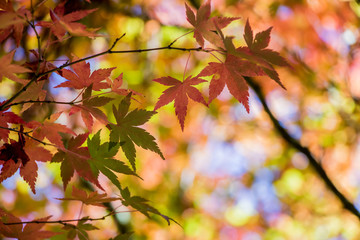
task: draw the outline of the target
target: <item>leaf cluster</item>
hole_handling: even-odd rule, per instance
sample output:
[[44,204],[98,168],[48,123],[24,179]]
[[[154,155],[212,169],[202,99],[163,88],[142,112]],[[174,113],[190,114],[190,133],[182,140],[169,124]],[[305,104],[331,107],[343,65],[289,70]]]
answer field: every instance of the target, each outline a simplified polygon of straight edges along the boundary
[[[108,50],[80,59],[72,53],[69,61],[58,67],[47,58],[47,50],[57,46],[65,46],[67,39],[78,37],[101,37],[94,29],[90,29],[79,21],[89,15],[97,13],[97,8],[73,11],[66,6],[67,1],[57,1],[54,8],[47,9],[48,19],[36,19],[41,4],[33,6],[29,10],[24,6],[18,7],[14,1],[0,1],[0,44],[11,38],[16,42],[15,48],[20,47],[25,27],[33,31],[37,39],[37,49],[28,50],[34,58],[23,65],[14,62],[15,49],[0,57],[0,84],[6,79],[19,85],[20,90],[11,97],[0,103],[0,140],[4,143],[0,148],[0,183],[12,176],[19,170],[22,177],[29,185],[32,192],[36,195],[37,162],[59,163],[64,191],[77,175],[105,192],[99,176],[103,175],[121,192],[121,197],[108,197],[95,191],[89,194],[84,190],[73,187],[72,196],[58,199],[65,201],[80,201],[84,204],[98,206],[118,200],[125,206],[132,208],[148,217],[152,214],[158,215],[170,223],[173,219],[161,213],[142,197],[131,195],[129,188],[123,186],[119,179],[120,174],[141,178],[136,171],[137,148],[152,151],[165,161],[165,157],[160,149],[154,136],[144,127],[157,110],[173,101],[176,115],[181,128],[184,132],[189,99],[207,106],[218,97],[226,85],[230,92],[245,108],[249,113],[249,88],[244,76],[268,76],[284,88],[273,65],[288,66],[287,62],[276,52],[267,48],[270,41],[271,28],[258,33],[254,37],[249,21],[246,22],[244,38],[247,46],[235,47],[230,36],[225,36],[221,30],[240,17],[211,17],[211,2],[207,1],[195,12],[185,3],[186,18],[192,26],[195,40],[200,47],[196,48],[184,48],[172,47],[176,40],[167,46],[159,48],[116,51],[112,50],[121,38],[117,39]],[[130,89],[122,88],[124,81],[122,73],[112,80],[112,72],[118,67],[102,68],[91,71],[89,60],[106,54],[137,53],[144,51],[166,50],[171,51],[200,51],[214,55],[219,62],[211,62],[195,76],[183,76],[183,82],[171,76],[155,78],[153,81],[168,87],[159,98],[153,111],[131,107],[133,100],[140,94]],[[40,230],[50,217],[37,220],[39,224],[26,224],[23,229],[20,219],[0,209],[0,233],[5,236],[21,239],[43,239],[59,233]],[[88,231],[98,229],[87,221],[95,220],[88,216],[77,220],[77,224],[57,222],[64,225],[63,230],[67,232],[67,239],[89,239]],[[67,89],[79,93],[76,98],[68,102],[53,100],[47,86],[51,80],[51,73],[60,76],[66,80],[56,86],[60,91]],[[48,118],[41,121],[25,119],[24,112],[32,108],[37,104],[43,107],[51,104],[68,106],[61,110],[48,113]],[[68,125],[61,124],[59,118],[65,116],[80,115],[85,125],[81,132]],[[211,76],[208,100],[198,88],[199,84],[207,82],[204,78]],[[127,239],[130,234],[116,236],[116,239]],[[103,128],[94,133],[95,123]],[[123,160],[123,156],[127,159],[129,165]],[[11,132],[17,133],[17,139]],[[104,109],[111,109],[110,114]],[[6,225],[17,222],[21,224]],[[110,121],[113,115],[115,122]],[[20,105],[20,111],[15,107]],[[108,137],[103,136],[108,133]]]

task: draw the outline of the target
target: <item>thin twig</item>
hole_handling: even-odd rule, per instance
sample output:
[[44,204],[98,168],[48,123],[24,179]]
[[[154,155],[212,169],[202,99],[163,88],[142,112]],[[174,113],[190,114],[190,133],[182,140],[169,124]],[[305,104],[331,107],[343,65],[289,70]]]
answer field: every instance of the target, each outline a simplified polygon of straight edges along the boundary
[[83,101],[81,100],[74,102],[71,101],[71,102],[52,101],[50,100],[25,100],[27,101],[23,101],[9,104],[8,107],[14,106],[16,105],[20,105],[28,103],[39,103],[56,104],[62,104],[75,105],[73,104]]
[[110,48],[109,49],[110,51],[114,48],[118,41],[122,39],[126,34],[125,32],[123,35],[118,38],[116,38],[114,42]]
[[356,209],[355,205],[342,194],[331,180],[320,163],[320,160],[315,158],[308,148],[301,145],[300,142],[293,138],[284,127],[282,127],[279,120],[274,116],[266,102],[264,93],[263,93],[261,88],[252,78],[248,77],[244,77],[248,83],[258,96],[261,103],[265,111],[270,118],[275,128],[283,139],[291,146],[298,150],[300,152],[304,154],[308,159],[310,164],[321,179],[322,178],[329,190],[333,192],[338,199],[340,200],[344,207],[346,209],[353,214],[360,220],[360,212]]
[[120,38],[116,39],[113,45],[107,50],[87,57],[79,59],[75,61],[66,63],[62,65],[59,67],[52,69],[42,73],[38,73],[34,75],[30,81],[21,89],[10,98],[3,104],[0,107],[0,111],[2,111],[7,108],[8,108],[11,103],[20,95],[27,90],[28,87],[39,78],[46,75],[62,69],[64,68],[75,64],[81,62],[98,57],[103,55],[110,54],[133,53],[137,53],[155,51],[166,50],[189,51],[196,51],[209,52],[212,50],[203,49],[202,47],[192,48],[187,48],[173,47],[169,44],[168,46],[155,48],[141,49],[129,50],[117,51],[113,51],[112,49],[116,44],[124,35],[124,33]]
[[[44,221],[40,221],[36,220],[30,221],[12,222],[7,223],[5,222],[1,222],[2,224],[7,225],[12,225],[31,224],[49,224],[53,223],[66,225],[67,223],[72,222],[76,222],[85,220],[84,218],[80,218],[76,219],[62,220]],[[95,221],[104,220],[109,216],[113,215],[116,213],[133,212],[137,212],[137,210],[127,210],[129,211],[113,212],[98,218],[86,218],[86,222],[87,221]]]

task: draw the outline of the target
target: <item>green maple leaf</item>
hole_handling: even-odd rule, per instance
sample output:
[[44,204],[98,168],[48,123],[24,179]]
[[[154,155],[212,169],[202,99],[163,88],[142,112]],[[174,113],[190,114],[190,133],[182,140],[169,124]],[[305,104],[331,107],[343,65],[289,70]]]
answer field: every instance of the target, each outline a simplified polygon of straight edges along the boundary
[[134,232],[127,232],[129,233],[125,233],[117,235],[115,238],[111,238],[110,240],[129,240],[131,236],[132,236]]
[[94,175],[98,176],[100,172],[104,174],[114,185],[121,189],[121,185],[117,178],[116,174],[114,172],[120,173],[128,175],[134,175],[140,177],[136,173],[129,168],[123,161],[117,160],[113,158],[117,153],[120,147],[120,143],[115,144],[111,144],[107,142],[100,144],[100,129],[93,137],[92,139],[88,138],[87,143],[89,151],[91,157],[89,161],[90,166]]
[[110,141],[114,144],[121,142],[125,143],[121,147],[127,158],[131,164],[134,170],[136,169],[135,165],[135,161],[136,153],[135,144],[140,147],[150,150],[160,155],[161,159],[165,159],[157,144],[154,137],[145,130],[141,128],[137,127],[147,122],[156,112],[154,111],[149,111],[141,109],[136,109],[130,112],[129,111],[131,92],[122,101],[117,109],[113,104],[113,113],[115,117],[117,124],[111,124],[107,125],[111,128]]
[[87,232],[88,231],[94,230],[98,230],[98,228],[89,223],[86,223],[89,219],[88,215],[87,217],[83,217],[80,221],[78,221],[77,225],[69,224],[64,225],[63,230],[68,231],[67,235],[67,239],[75,239],[77,236],[79,240],[89,240],[89,236]]
[[131,194],[128,188],[127,187],[125,188],[120,190],[122,198],[122,204],[125,206],[130,206],[137,210],[143,214],[147,217],[150,218],[150,213],[157,215],[161,217],[165,220],[167,221],[168,225],[170,225],[170,221],[172,221],[177,224],[179,225],[179,223],[173,219],[167,216],[162,214],[156,209],[150,205],[148,200],[143,198],[139,196],[131,196]]

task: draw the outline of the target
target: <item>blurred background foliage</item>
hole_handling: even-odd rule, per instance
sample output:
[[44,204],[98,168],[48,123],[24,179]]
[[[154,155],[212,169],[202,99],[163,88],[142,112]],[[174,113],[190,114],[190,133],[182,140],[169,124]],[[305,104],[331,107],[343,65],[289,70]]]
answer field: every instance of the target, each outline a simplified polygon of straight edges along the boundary
[[[138,213],[128,213],[125,207],[113,204],[120,213],[115,216],[127,231],[134,231],[133,240],[151,239],[162,240],[172,239],[205,240],[217,239],[228,240],[337,239],[360,239],[359,219],[346,211],[308,164],[306,157],[293,149],[277,134],[254,92],[250,91],[250,115],[226,90],[208,108],[191,102],[185,125],[185,131],[181,132],[172,104],[160,109],[145,127],[156,137],[166,160],[149,151],[138,151],[138,173],[144,180],[120,176],[121,183],[134,192],[151,200],[153,206],[179,222],[183,228],[173,224],[168,227],[165,222],[157,218],[150,220]],[[325,0],[256,0],[212,0],[213,15],[242,17],[224,30],[225,34],[234,36],[237,46],[244,45],[243,28],[247,18],[256,32],[273,26],[270,48],[275,49],[288,59],[292,68],[278,68],[280,78],[288,91],[282,89],[266,77],[256,79],[265,92],[271,110],[287,130],[317,157],[332,180],[345,195],[360,207],[360,135],[360,56],[359,47],[360,7],[355,1]],[[89,27],[98,28],[103,37],[92,39],[84,37],[73,37],[46,50],[46,58],[59,66],[74,54],[80,58],[108,49],[116,38],[126,33],[125,37],[117,44],[115,50],[138,49],[166,46],[180,36],[189,31],[183,0],[142,0],[106,1],[92,0],[90,5],[86,1],[74,0],[67,3],[70,11],[97,7],[98,11],[80,21]],[[90,60],[91,69],[116,67],[113,78],[124,72],[125,86],[143,94],[132,103],[132,107],[152,109],[165,87],[153,82],[154,77],[169,76],[182,79],[189,53],[165,50],[133,54],[112,54]],[[70,194],[71,186],[64,194],[58,164],[40,164],[36,195],[31,194],[28,187],[17,174],[0,185],[0,205],[23,219],[53,215],[53,219],[76,219],[80,204],[61,202],[55,199]],[[196,75],[210,61],[215,61],[211,55],[199,52],[191,54],[185,75]],[[21,62],[31,59],[27,51],[36,47],[36,35],[28,28],[14,59]],[[52,95],[47,98],[64,101],[73,99],[78,93],[70,89],[60,92],[52,87],[63,81],[58,75],[52,74],[47,87]],[[91,231],[91,239],[107,239],[116,235],[117,229],[112,218],[94,224],[102,230]],[[66,111],[70,106],[61,105],[46,107],[34,106],[21,115],[44,119],[53,111]],[[79,132],[84,132],[84,125],[78,117],[63,114],[59,120]],[[36,11],[36,20],[48,20],[47,8],[54,8],[58,1],[43,2]],[[9,80],[0,84],[1,101],[12,95],[18,86]],[[97,217],[107,214],[103,208],[85,207],[82,214]],[[179,39],[174,45],[181,47],[196,47],[191,34]],[[9,39],[1,45],[1,55],[15,48],[14,40]],[[116,196],[119,192],[102,178],[102,183],[110,195]],[[201,1],[193,0],[187,3],[198,8]],[[30,6],[30,1],[19,1],[19,5]],[[110,107],[103,110],[112,116]],[[40,32],[42,37],[48,34],[47,30]],[[64,234],[52,239],[64,239]],[[205,82],[202,91],[207,95]],[[61,228],[49,224],[48,228]]]

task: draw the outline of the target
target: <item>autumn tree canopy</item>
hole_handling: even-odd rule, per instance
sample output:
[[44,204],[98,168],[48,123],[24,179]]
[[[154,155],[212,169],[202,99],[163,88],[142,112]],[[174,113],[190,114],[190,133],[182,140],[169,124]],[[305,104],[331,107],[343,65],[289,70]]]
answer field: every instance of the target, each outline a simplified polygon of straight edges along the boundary
[[359,188],[360,133],[359,29],[360,6],[355,1],[294,1],[290,0],[256,1],[193,0],[113,1],[82,0],[70,1],[30,1],[0,0],[0,236],[6,239],[202,239],[359,239]]

